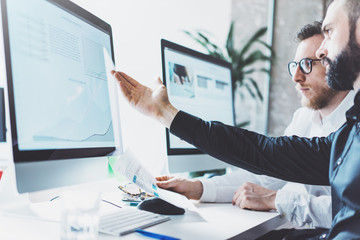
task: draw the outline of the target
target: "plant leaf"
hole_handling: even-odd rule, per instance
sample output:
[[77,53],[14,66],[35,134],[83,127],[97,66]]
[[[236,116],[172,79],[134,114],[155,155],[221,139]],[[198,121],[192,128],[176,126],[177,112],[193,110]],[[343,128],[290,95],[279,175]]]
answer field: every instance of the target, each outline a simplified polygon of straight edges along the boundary
[[257,61],[270,61],[272,58],[263,54],[260,50],[257,50],[253,52],[248,56],[245,58],[247,59],[245,59],[242,67],[244,67],[248,65],[252,64]]
[[209,54],[213,52],[213,51],[210,50],[207,43],[203,39],[201,36],[202,35],[198,33],[200,32],[195,33],[199,36],[195,36],[191,33],[187,31],[184,31],[184,33],[188,35],[191,38],[197,42],[206,49],[209,53]]
[[258,42],[262,45],[266,47],[270,52],[272,57],[275,57],[276,55],[271,46],[265,42],[261,40],[258,39],[257,42]]
[[244,83],[245,88],[247,89],[250,95],[254,98],[256,98],[255,94],[247,83]]
[[188,31],[182,31],[195,41],[199,43],[202,47],[203,46],[208,53],[209,55],[225,60],[227,60],[222,52],[222,50],[215,44],[210,41],[204,34],[200,32],[196,32],[197,36],[195,36],[191,33]]
[[263,101],[263,97],[261,92],[256,81],[252,78],[247,78],[247,80],[251,82],[252,86],[254,87],[257,94],[257,95],[261,101]]
[[267,29],[267,27],[263,27],[261,28],[256,32],[255,33],[248,41],[242,49],[239,54],[240,56],[244,55],[257,40],[266,33]]
[[233,35],[234,31],[234,23],[232,20],[230,27],[226,42],[226,49],[230,58],[233,59],[233,56],[234,58],[236,52],[234,48],[234,39]]
[[244,75],[249,74],[256,72],[264,72],[270,75],[271,72],[270,69],[264,68],[257,69],[253,68],[249,70],[243,72]]
[[244,121],[246,122],[242,122],[238,124],[236,124],[236,127],[240,128],[244,128],[246,126],[250,124],[250,121]]

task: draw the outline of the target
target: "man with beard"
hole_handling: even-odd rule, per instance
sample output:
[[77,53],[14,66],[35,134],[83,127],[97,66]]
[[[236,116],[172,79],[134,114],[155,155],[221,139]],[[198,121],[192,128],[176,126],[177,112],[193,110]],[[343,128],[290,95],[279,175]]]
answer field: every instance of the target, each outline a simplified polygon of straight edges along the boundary
[[[299,226],[330,228],[332,220],[331,209],[331,192],[329,186],[321,186],[305,185],[304,191],[300,192],[290,191],[286,181],[262,175],[253,174],[240,168],[232,173],[207,179],[198,179],[190,180],[165,176],[157,177],[159,187],[181,193],[189,198],[206,202],[230,202],[242,208],[257,210],[276,210],[294,225]],[[289,73],[302,97],[301,101],[302,107],[295,112],[292,121],[283,134],[287,136],[295,135],[303,137],[326,136],[340,128],[346,122],[345,113],[353,104],[354,91],[335,91],[328,86],[325,80],[325,69],[316,57],[316,52],[324,38],[322,34],[320,21],[303,27],[296,36],[299,43],[294,61],[289,62],[288,67]],[[304,190],[300,185],[296,189]]]
[[360,92],[359,62],[360,22],[360,0],[334,0],[328,9],[323,24],[324,39],[317,53],[317,58],[322,58],[327,70],[327,79],[329,86],[337,90],[349,90],[353,88],[357,93],[354,99],[354,105],[346,114],[346,122],[340,129],[326,137],[303,138],[295,136],[273,138],[242,129],[228,126],[218,122],[207,122],[177,109],[170,104],[165,87],[158,78],[158,88],[151,89],[139,83],[124,73],[112,71],[114,75],[118,80],[122,91],[129,103],[139,111],[158,120],[171,130],[170,132],[207,153],[221,160],[256,173],[268,175],[290,181],[298,182],[306,184],[331,185],[333,222],[329,230],[322,229],[296,230],[287,235],[284,239],[360,239],[360,197],[358,193],[360,186]]

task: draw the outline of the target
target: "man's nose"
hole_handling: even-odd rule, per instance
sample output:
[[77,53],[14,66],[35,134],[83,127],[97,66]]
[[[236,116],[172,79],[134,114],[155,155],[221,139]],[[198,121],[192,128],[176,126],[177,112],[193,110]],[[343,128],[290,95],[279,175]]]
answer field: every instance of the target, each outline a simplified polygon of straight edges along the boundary
[[295,71],[294,75],[292,76],[292,80],[296,83],[305,81],[306,78],[305,75],[301,70],[299,64],[298,64]]
[[324,39],[323,41],[319,48],[316,52],[316,56],[318,59],[322,59],[326,57],[328,54],[328,52],[326,46],[326,42]]

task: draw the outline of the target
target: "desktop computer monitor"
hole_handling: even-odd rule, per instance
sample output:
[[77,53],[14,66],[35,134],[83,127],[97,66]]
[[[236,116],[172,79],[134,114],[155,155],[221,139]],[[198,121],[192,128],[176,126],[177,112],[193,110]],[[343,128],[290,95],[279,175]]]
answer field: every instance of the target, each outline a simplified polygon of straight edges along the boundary
[[[161,41],[163,79],[164,83],[167,87],[170,102],[177,108],[184,111],[197,116],[205,120],[218,121],[234,126],[235,120],[232,83],[231,78],[231,65],[227,62],[192,50],[163,39]],[[219,169],[228,167],[229,165],[204,153],[173,135],[166,129],[166,139],[169,171],[172,173],[181,172],[192,172]]]
[[107,78],[104,51],[107,51],[114,61],[112,34],[110,25],[68,0],[1,0],[8,93],[11,128],[12,154],[15,165],[17,188],[19,193],[31,192],[103,179],[109,177],[108,161],[107,156],[122,153],[121,135],[116,96],[116,89]]

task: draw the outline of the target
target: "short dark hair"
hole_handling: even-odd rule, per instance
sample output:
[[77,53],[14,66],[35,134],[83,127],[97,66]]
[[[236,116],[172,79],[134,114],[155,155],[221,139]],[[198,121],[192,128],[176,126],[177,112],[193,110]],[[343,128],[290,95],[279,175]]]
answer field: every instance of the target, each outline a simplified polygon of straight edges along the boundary
[[314,23],[305,25],[305,26],[301,28],[301,29],[296,35],[296,39],[299,43],[300,42],[313,36],[318,34],[322,35],[322,21],[315,21]]

